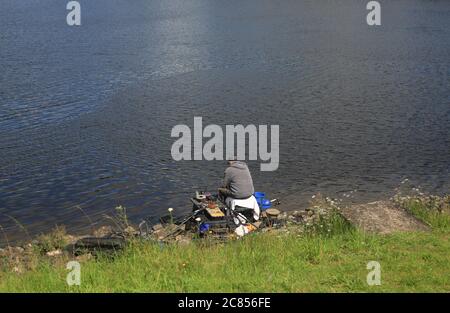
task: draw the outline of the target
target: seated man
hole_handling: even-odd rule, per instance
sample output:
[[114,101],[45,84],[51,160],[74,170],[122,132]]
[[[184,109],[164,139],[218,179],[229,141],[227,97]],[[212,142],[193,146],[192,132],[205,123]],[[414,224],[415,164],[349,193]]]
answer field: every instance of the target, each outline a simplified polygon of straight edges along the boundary
[[[219,197],[227,206],[233,212],[237,206],[250,209],[252,210],[251,216],[253,221],[259,220],[260,210],[256,198],[253,196],[254,190],[252,178],[249,169],[244,161],[238,161],[234,159],[227,162],[229,166],[225,171],[224,179],[222,188],[219,188]],[[248,215],[247,217],[241,213],[238,213],[233,219],[237,227],[234,232],[239,236],[242,236],[256,228],[250,223]]]
[[219,188],[219,194],[224,202],[228,196],[235,199],[247,199],[253,195],[254,191],[253,183],[251,175],[249,169],[244,161],[238,161],[234,159],[229,161],[228,162],[228,167],[225,171],[223,183],[222,188]]

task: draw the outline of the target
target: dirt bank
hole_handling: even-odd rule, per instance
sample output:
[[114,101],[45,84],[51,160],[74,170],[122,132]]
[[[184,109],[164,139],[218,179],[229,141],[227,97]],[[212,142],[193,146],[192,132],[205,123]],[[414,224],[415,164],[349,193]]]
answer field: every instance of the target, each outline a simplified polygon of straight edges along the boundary
[[429,230],[429,226],[416,218],[404,209],[396,205],[391,201],[376,201],[370,203],[354,205],[342,208],[341,211],[342,215],[355,226],[365,231],[384,234],[395,232],[418,231],[425,231]]

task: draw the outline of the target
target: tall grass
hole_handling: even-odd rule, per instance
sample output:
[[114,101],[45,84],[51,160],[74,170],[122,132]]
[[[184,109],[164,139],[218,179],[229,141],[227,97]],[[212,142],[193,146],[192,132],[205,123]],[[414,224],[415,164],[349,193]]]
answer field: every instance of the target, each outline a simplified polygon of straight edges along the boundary
[[450,231],[450,196],[441,197],[428,195],[414,195],[412,196],[400,196],[395,198],[396,203],[427,224],[435,230],[442,231]]
[[[240,292],[373,291],[450,291],[450,270],[448,266],[450,259],[450,244],[447,236],[432,233],[396,234],[387,236],[369,235],[358,232],[353,232],[329,237],[320,236],[303,238],[293,233],[281,234],[272,233],[251,235],[243,239],[225,244],[208,244],[197,242],[189,246],[167,245],[137,241],[129,245],[124,252],[113,255],[103,255],[94,260],[83,262],[81,268],[81,286],[69,287],[65,281],[67,271],[61,262],[55,265],[48,261],[42,262],[36,270],[20,275],[9,273],[2,273],[0,279],[0,291],[29,291],[52,292],[59,291],[92,292]],[[382,269],[382,286],[368,286],[366,282],[367,269],[366,264],[373,260],[380,262]]]

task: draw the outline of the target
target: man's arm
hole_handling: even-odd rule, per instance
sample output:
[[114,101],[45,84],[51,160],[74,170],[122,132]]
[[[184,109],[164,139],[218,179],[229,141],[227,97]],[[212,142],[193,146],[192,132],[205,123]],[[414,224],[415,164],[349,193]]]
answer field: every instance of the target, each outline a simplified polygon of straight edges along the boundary
[[231,181],[231,177],[230,173],[227,168],[227,170],[225,170],[224,175],[222,186],[223,188],[227,188],[227,190]]

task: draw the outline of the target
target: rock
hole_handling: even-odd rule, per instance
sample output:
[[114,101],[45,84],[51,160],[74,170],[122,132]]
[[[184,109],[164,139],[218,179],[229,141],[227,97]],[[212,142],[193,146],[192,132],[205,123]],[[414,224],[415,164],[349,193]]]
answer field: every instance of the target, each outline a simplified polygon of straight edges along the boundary
[[20,247],[15,247],[14,246],[13,251],[19,254],[24,252],[24,248]]
[[153,225],[152,228],[153,231],[157,231],[162,229],[163,228],[162,224],[155,224],[157,225]]
[[185,239],[183,239],[179,241],[178,242],[179,245],[182,246],[186,246],[191,244],[191,239],[183,238]]
[[152,232],[152,235],[156,238],[157,238],[161,237],[164,230],[163,229],[159,229],[157,230]]
[[280,211],[278,209],[272,208],[271,209],[267,209],[266,212],[267,215],[271,217],[278,217],[276,216],[280,215]]
[[96,237],[105,237],[112,234],[113,231],[111,226],[103,226],[94,231],[93,235]]
[[59,249],[51,251],[50,251],[46,253],[46,255],[52,257],[57,256],[62,254],[62,251]]
[[66,235],[66,242],[70,244],[73,244],[81,238],[83,237],[71,235]]
[[177,234],[185,230],[185,225],[181,226],[183,227],[178,227],[177,225],[173,224],[168,224],[167,226],[160,229],[154,232],[153,233],[154,236],[159,240],[174,238]]
[[175,237],[175,239],[178,245],[185,246],[189,245],[191,242],[191,238],[187,236],[181,235],[179,235]]
[[307,212],[306,210],[304,211],[295,211],[291,214],[294,216],[298,218],[303,218],[306,214],[307,216]]
[[124,234],[129,236],[133,236],[139,233],[131,226],[126,227],[123,231],[124,233]]
[[33,251],[34,247],[31,243],[29,243],[25,245],[25,250],[27,254],[27,252],[30,253],[28,252]]

